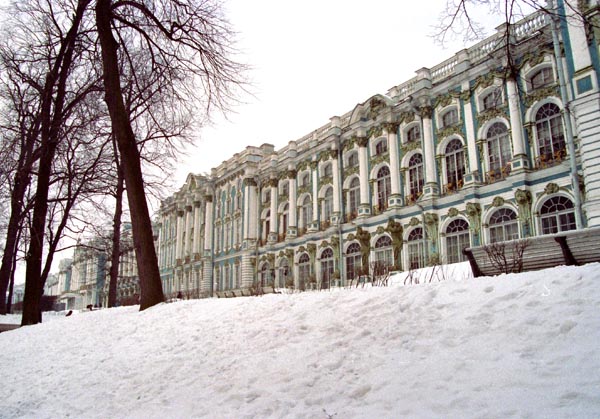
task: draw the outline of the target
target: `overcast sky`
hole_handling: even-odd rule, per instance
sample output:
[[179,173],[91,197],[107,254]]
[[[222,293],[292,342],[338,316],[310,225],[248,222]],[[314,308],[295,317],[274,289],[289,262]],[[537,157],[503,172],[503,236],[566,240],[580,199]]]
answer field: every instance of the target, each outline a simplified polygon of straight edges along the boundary
[[[237,107],[227,120],[217,116],[213,126],[199,131],[196,149],[189,150],[189,154],[179,166],[175,179],[177,189],[184,183],[188,173],[208,172],[249,145],[273,144],[278,149],[328,123],[331,116],[344,114],[377,93],[385,94],[389,88],[402,83],[413,77],[417,69],[436,65],[465,47],[461,41],[450,42],[444,48],[436,44],[432,36],[440,13],[447,0],[400,1],[372,0],[367,2],[350,0],[305,0],[300,2],[265,0],[226,0],[227,14],[233,27],[239,34],[239,48],[242,52],[241,60],[254,67],[249,74],[255,95],[242,97],[245,104]],[[502,17],[487,16],[488,34],[494,33],[493,28],[502,22]]]

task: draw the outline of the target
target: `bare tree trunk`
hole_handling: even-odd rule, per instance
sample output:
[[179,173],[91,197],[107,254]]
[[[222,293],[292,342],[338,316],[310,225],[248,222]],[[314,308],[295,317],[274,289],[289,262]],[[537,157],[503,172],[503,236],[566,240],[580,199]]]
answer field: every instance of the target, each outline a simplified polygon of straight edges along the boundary
[[[15,253],[12,261],[10,274],[10,278],[9,291],[8,298],[6,306],[6,313],[11,313],[12,309],[12,302],[14,287],[14,283],[16,268],[17,261],[16,252],[16,246],[15,248]],[[16,240],[16,244],[20,242],[21,231],[19,230],[17,234]]]
[[[29,184],[29,174],[31,166],[27,167],[20,167],[15,174],[14,185],[11,196],[11,212],[8,225],[2,261],[0,268],[0,299],[0,314],[6,314],[7,309],[5,297],[13,269],[11,268],[16,260],[16,250],[18,246],[20,228],[22,228],[23,202],[26,190]],[[20,158],[25,154],[29,154],[22,150]],[[29,161],[29,156],[25,158]],[[33,148],[33,143],[30,147]]]
[[53,68],[47,75],[42,99],[41,125],[42,129],[41,154],[37,179],[36,193],[31,226],[30,243],[26,258],[26,279],[23,307],[22,326],[41,323],[41,297],[43,293],[44,283],[42,279],[42,260],[44,236],[48,206],[48,197],[52,162],[58,145],[60,128],[63,121],[63,109],[66,92],[66,85],[72,62],[78,30],[89,0],[79,0],[77,6],[72,25],[63,41]]
[[117,300],[117,285],[119,268],[120,248],[121,231],[122,203],[124,188],[123,171],[115,150],[115,158],[117,166],[117,181],[115,199],[116,197],[116,203],[113,221],[112,252],[111,257],[111,263],[108,302],[108,307],[115,307]]
[[140,311],[164,301],[162,287],[154,243],[152,227],[145,195],[139,152],[128,114],[125,107],[120,84],[120,75],[117,52],[118,45],[111,32],[111,0],[98,0],[96,4],[96,21],[102,54],[105,91],[105,98],[111,119],[113,132],[117,140],[124,176],[132,222],[133,240],[139,272],[141,297],[140,302]]

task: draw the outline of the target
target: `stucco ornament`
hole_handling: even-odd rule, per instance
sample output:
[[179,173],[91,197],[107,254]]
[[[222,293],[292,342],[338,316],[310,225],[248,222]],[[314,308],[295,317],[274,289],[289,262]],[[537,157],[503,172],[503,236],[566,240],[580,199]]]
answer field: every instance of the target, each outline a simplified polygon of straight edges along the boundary
[[400,254],[402,249],[403,243],[402,234],[403,236],[403,228],[401,224],[392,219],[389,219],[388,224],[386,229],[390,235],[392,239],[392,245],[394,256],[394,262],[398,263],[400,259]]
[[518,216],[522,223],[523,228],[524,236],[530,236],[531,228],[531,211],[532,197],[531,192],[527,190],[517,189],[515,192],[515,200],[518,206],[519,210],[519,214]]
[[495,196],[492,202],[492,206],[497,207],[503,206],[505,202],[504,198],[499,196],[496,197]]
[[456,217],[459,213],[458,209],[457,209],[453,207],[448,210],[448,217],[451,218]]
[[551,182],[547,184],[544,190],[545,193],[549,195],[556,193],[559,191],[559,186],[555,183]]
[[439,219],[438,215],[433,213],[426,213],[424,216],[424,221],[428,239],[431,241],[437,240]]
[[364,230],[359,226],[357,229],[356,237],[358,240],[361,246],[362,266],[368,266],[368,261],[370,250],[370,243],[371,235],[368,231]]
[[471,230],[475,233],[479,234],[481,227],[481,208],[480,204],[476,203],[466,203],[466,212],[469,222]]

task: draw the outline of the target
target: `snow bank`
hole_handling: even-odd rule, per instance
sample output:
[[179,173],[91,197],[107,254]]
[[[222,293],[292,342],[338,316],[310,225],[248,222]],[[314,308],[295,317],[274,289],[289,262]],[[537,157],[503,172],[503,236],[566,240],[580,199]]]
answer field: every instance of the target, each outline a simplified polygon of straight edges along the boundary
[[[0,334],[0,370],[4,372],[0,395],[1,417],[154,418],[254,418],[258,417],[339,418],[452,417],[594,417],[600,416],[600,358],[598,348],[600,337],[600,264],[592,264],[582,267],[561,267],[538,272],[489,278],[452,280],[415,285],[313,292],[230,299],[211,299],[163,304],[139,313],[134,307],[89,312]],[[404,283],[399,276],[393,282]]]

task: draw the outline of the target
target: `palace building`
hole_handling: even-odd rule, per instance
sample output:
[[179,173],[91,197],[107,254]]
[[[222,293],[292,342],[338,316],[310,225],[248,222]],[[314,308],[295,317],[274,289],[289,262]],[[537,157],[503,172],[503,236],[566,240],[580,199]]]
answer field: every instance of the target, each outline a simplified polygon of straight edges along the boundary
[[[157,248],[165,295],[211,296],[217,291],[253,287],[256,283],[301,287],[312,282],[342,285],[376,262],[395,270],[409,270],[432,264],[464,261],[462,248],[600,225],[600,112],[598,43],[600,38],[593,25],[582,25],[569,8],[570,16],[555,25],[547,15],[538,12],[515,24],[498,28],[496,34],[431,68],[420,68],[413,78],[360,103],[343,115],[331,117],[329,123],[278,150],[269,144],[247,147],[205,175],[190,174],[181,189],[162,203],[159,214]],[[597,1],[578,2],[583,12],[591,21],[598,10]],[[572,176],[575,167],[581,177]]]

